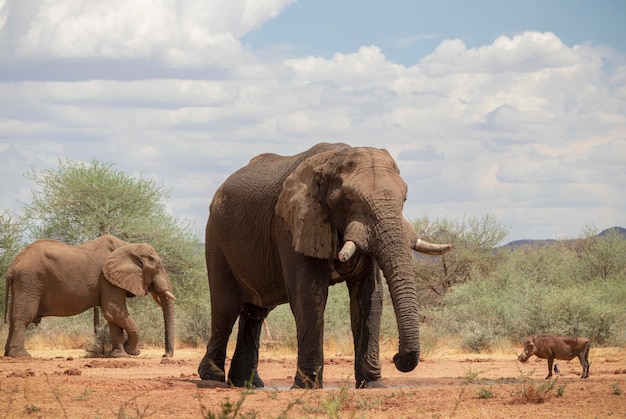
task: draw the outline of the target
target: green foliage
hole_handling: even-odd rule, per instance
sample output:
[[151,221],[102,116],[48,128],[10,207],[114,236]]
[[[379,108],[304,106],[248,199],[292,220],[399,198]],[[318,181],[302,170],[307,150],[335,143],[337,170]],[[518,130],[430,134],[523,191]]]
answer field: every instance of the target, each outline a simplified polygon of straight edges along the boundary
[[[12,215],[7,212],[3,212],[0,216],[0,290],[4,290],[5,276],[11,263],[15,256],[23,246],[22,235],[25,227],[23,222],[15,219]],[[0,292],[0,307],[4,307],[4,292]]]
[[107,234],[111,234],[127,241],[142,230],[141,225],[143,221],[162,217],[166,212],[162,200],[168,197],[168,193],[151,180],[146,180],[142,176],[132,177],[123,172],[114,170],[112,163],[101,163],[94,159],[89,164],[66,161],[59,161],[59,167],[55,170],[46,170],[38,173],[32,168],[25,176],[40,187],[32,191],[32,201],[24,207],[25,216],[30,222],[29,226],[34,237],[57,239],[73,245]]
[[621,253],[621,263],[616,258],[611,264],[612,270],[601,270],[608,275],[597,275],[593,281],[579,273],[598,265],[589,259],[599,259],[598,253],[586,249],[612,248],[622,248],[617,238],[608,235],[603,237],[593,237],[590,241],[579,240],[574,247],[571,242],[561,242],[548,246],[530,246],[512,251],[501,251],[499,265],[491,272],[477,276],[466,282],[453,287],[443,299],[441,306],[427,311],[429,321],[438,326],[441,334],[460,336],[465,347],[477,351],[490,347],[507,340],[519,341],[528,335],[540,333],[575,336],[587,336],[596,345],[617,345],[622,343],[624,329],[626,325],[626,308],[623,303],[626,293],[626,284],[623,280],[623,270],[626,265],[626,254]]
[[0,276],[4,277],[14,257],[20,250],[23,246],[22,235],[25,227],[23,222],[15,219],[12,215],[7,212],[0,214]]
[[605,280],[614,277],[626,277],[626,264],[624,261],[626,257],[626,241],[622,235],[615,229],[610,229],[605,232],[603,236],[599,236],[595,227],[587,227],[584,232],[585,236],[583,241],[584,245],[579,250],[582,262],[579,272],[580,275],[588,280],[602,279]]

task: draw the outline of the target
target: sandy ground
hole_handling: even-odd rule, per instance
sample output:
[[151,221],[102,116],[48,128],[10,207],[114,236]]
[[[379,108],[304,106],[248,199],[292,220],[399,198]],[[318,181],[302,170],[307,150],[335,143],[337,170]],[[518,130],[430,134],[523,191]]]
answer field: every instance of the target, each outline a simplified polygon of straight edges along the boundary
[[590,356],[590,378],[579,379],[581,368],[578,360],[557,362],[562,373],[553,381],[543,379],[547,373],[547,362],[533,357],[526,365],[516,362],[513,347],[510,354],[458,354],[443,350],[424,358],[413,372],[401,373],[394,369],[390,354],[385,354],[383,370],[388,389],[354,390],[353,365],[351,357],[327,355],[324,390],[290,390],[296,366],[294,354],[262,351],[259,372],[267,386],[262,390],[247,390],[211,386],[199,379],[196,368],[203,354],[203,349],[178,349],[173,359],[162,359],[160,349],[144,349],[139,357],[120,359],[89,359],[82,350],[44,349],[30,350],[34,358],[25,359],[0,358],[0,414],[6,418],[26,417],[33,418],[159,418],[163,417],[184,418],[219,417],[266,418],[351,417],[362,418],[531,418],[552,417],[577,418],[626,417],[626,348],[592,348]]

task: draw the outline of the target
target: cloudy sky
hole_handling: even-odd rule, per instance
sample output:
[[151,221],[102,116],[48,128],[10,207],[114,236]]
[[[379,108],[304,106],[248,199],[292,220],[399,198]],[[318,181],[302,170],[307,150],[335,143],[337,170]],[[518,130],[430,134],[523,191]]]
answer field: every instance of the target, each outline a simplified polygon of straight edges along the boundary
[[425,215],[459,220],[492,214],[511,232],[505,240],[577,237],[587,225],[602,229],[626,223],[626,2],[619,0],[586,1],[578,0],[526,1],[378,0],[0,0],[0,210],[19,214],[35,185],[22,176],[32,167],[37,171],[56,168],[60,160],[109,162],[128,174],[145,176],[171,190],[170,212],[203,231],[213,193],[226,177],[261,152],[296,154],[321,141],[387,148],[396,159],[410,190],[404,213],[410,219]]

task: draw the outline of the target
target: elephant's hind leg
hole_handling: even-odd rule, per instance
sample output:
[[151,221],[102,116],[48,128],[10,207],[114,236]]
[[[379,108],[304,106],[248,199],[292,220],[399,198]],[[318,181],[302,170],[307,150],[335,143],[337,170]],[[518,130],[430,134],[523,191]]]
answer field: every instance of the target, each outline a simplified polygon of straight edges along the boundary
[[12,322],[9,327],[9,331],[7,339],[5,346],[4,356],[13,357],[31,357],[31,354],[26,350],[24,346],[26,324],[25,326],[23,323],[17,324]]
[[30,323],[35,322],[37,325],[41,319],[37,314],[39,305],[38,301],[31,300],[25,301],[21,296],[21,292],[15,292],[11,298],[11,308],[9,313],[10,319],[9,329],[4,355],[11,357],[31,357],[31,354],[26,350],[24,345],[25,341],[25,332]]
[[199,375],[202,380],[225,381],[225,365],[227,346],[231,332],[239,314],[238,310],[241,304],[239,299],[240,291],[227,262],[217,244],[211,240],[207,240],[207,265],[211,303],[211,334],[207,346],[207,350],[198,368]]
[[209,380],[225,382],[225,364],[227,344],[228,340],[237,317],[236,311],[231,312],[225,311],[222,316],[218,316],[212,309],[212,328],[206,352],[198,368],[198,374],[202,380]]
[[258,307],[250,304],[245,304],[239,316],[239,326],[237,342],[228,377],[233,386],[242,387],[264,388],[264,384],[258,374],[258,365],[261,328],[264,320],[269,313],[270,309]]

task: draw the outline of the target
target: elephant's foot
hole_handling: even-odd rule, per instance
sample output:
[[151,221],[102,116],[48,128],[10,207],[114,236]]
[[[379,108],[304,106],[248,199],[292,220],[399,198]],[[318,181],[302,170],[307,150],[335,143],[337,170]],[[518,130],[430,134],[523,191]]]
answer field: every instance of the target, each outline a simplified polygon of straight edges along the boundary
[[231,384],[236,387],[253,388],[264,388],[264,383],[258,374],[258,372],[255,368],[250,374],[238,374],[231,369],[228,377]]
[[124,344],[124,349],[127,354],[131,356],[138,356],[141,352],[137,345],[132,345],[134,346],[129,345],[128,341],[127,340]]
[[305,373],[301,371],[297,371],[295,379],[291,389],[323,389],[323,376],[321,368],[320,368],[319,372]]
[[382,379],[377,379],[375,380],[365,380],[357,381],[356,384],[356,388],[359,389],[386,388],[387,388],[386,384],[384,383]]
[[10,348],[6,351],[5,352],[4,356],[11,357],[31,357],[31,354],[22,346],[20,347],[14,347]]
[[121,345],[123,344],[118,344],[113,346],[112,350],[107,355],[112,358],[121,358],[139,355],[140,351],[137,349],[131,350],[127,344]]
[[198,368],[198,374],[202,380],[209,380],[221,382],[225,382],[225,375],[224,371],[220,368],[211,360],[203,358]]

